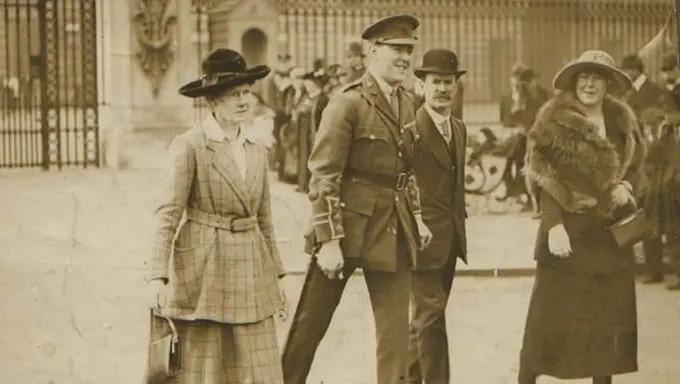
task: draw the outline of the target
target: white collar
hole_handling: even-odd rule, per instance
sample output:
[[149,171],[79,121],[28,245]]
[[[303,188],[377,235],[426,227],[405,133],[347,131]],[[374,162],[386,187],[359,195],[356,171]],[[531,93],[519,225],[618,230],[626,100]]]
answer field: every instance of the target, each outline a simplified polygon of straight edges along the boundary
[[645,74],[641,74],[638,78],[633,81],[633,88],[637,91],[639,92],[641,88],[647,80],[647,78]]
[[[227,137],[224,131],[212,113],[209,113],[200,124],[207,138],[216,141],[221,142],[227,139]],[[244,125],[242,123],[239,128],[237,136],[235,140],[243,142],[247,141],[251,143],[254,141],[247,132],[250,130],[244,129]]]
[[428,113],[437,127],[441,127],[444,123],[450,119],[450,113],[447,115],[441,115],[443,114],[437,112],[433,109],[427,104],[425,104],[425,108]]

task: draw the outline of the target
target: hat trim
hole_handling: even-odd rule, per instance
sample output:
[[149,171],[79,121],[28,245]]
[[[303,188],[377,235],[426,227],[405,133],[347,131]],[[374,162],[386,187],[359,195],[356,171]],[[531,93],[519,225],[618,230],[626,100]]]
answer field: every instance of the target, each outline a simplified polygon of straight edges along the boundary
[[559,71],[553,80],[553,88],[565,91],[570,89],[568,89],[573,77],[577,73],[585,68],[594,67],[606,71],[611,75],[611,79],[619,89],[619,91],[626,91],[632,87],[632,80],[622,71],[617,68],[599,62],[591,61],[577,61],[566,65],[566,66]]
[[414,76],[420,77],[428,73],[439,74],[451,74],[461,76],[467,73],[467,70],[454,70],[456,71],[448,70],[444,70],[440,68],[429,66],[431,67],[421,67],[414,69]]
[[217,82],[209,85],[205,85],[202,78],[185,84],[179,89],[179,93],[185,97],[194,98],[203,96],[211,92],[237,86],[256,81],[265,77],[270,73],[271,69],[265,65],[261,65],[248,69],[241,73],[237,73],[233,76],[229,77],[218,78]]

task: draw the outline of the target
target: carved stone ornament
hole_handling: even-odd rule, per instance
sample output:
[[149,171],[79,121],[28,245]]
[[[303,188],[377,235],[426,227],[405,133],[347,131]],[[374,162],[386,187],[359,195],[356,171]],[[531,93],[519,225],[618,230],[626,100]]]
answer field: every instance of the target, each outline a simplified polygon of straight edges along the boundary
[[175,0],[133,0],[136,4],[136,8],[133,14],[133,27],[139,43],[139,49],[137,53],[137,57],[142,69],[150,81],[153,95],[157,97],[163,79],[174,58],[174,54],[172,45],[173,39],[173,29],[177,21],[175,5]]

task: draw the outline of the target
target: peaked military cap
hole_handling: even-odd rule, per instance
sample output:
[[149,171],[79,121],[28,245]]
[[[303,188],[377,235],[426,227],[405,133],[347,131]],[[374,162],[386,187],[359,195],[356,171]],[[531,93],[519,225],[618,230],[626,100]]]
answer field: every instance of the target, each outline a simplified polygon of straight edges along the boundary
[[416,43],[417,39],[413,34],[420,24],[420,21],[414,16],[406,14],[399,14],[382,18],[367,27],[362,34],[363,39],[375,43],[397,45],[412,45]]

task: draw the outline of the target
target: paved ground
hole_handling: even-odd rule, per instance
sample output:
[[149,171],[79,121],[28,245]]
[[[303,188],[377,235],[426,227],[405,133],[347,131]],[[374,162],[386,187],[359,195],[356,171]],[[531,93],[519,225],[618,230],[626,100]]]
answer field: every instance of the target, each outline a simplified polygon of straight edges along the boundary
[[[0,366],[6,382],[26,384],[112,384],[137,382],[142,368],[147,324],[142,296],[143,263],[147,254],[151,216],[150,207],[157,193],[158,171],[116,172],[105,171],[32,173],[23,171],[0,173],[0,241],[4,246],[0,262]],[[449,311],[455,383],[512,383],[530,285],[531,278],[502,279],[462,277],[457,280]],[[354,276],[328,335],[319,352],[310,384],[371,384],[374,373],[373,321],[367,314],[369,303],[360,276]],[[641,373],[620,379],[621,383],[676,384],[680,378],[677,357],[680,352],[680,314],[678,296],[669,294],[659,287],[640,286],[641,346]],[[469,221],[471,267],[491,267],[532,266],[530,252],[536,223],[526,216],[511,214],[506,216],[477,216]],[[275,224],[287,269],[303,271],[307,259],[299,252],[301,235],[308,213],[306,200],[289,186],[273,183]],[[290,276],[285,282],[290,298],[297,298],[303,276]],[[284,322],[279,336],[283,339],[287,326]]]

